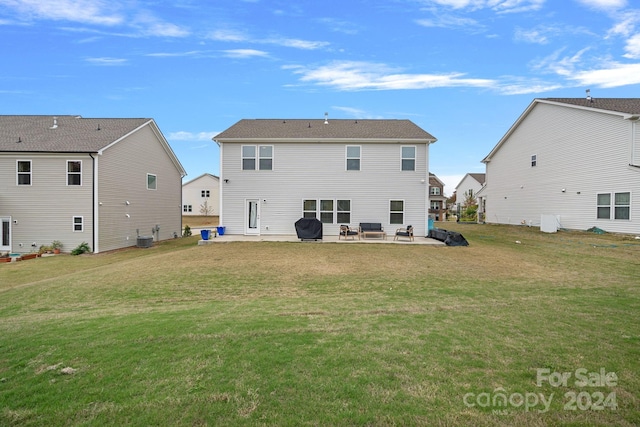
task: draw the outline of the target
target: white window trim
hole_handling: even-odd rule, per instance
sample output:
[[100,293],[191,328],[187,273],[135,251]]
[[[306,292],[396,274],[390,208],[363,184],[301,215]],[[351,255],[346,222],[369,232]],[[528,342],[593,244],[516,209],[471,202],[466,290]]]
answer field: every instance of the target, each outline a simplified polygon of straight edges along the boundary
[[[400,171],[403,172],[416,172],[417,170],[417,146],[411,145],[402,145],[400,148],[400,155],[401,159],[400,166]],[[404,157],[403,154],[403,148],[405,148],[406,147],[413,148],[414,150],[414,156],[412,157]],[[414,164],[413,165],[413,169],[411,170],[407,170],[403,169],[403,160],[413,160]]]
[[[158,183],[157,174],[147,173],[146,176],[146,186],[147,190],[156,191],[157,189]],[[150,188],[149,185],[149,177],[152,176],[155,178],[155,188]]]
[[[32,160],[28,159],[17,159],[16,162],[16,186],[32,186],[33,184],[33,164]],[[22,174],[27,174],[27,172],[19,172],[18,167],[19,162],[29,162],[30,166],[30,170],[28,173],[30,177],[29,184],[20,184],[19,181],[19,175]]]
[[[72,231],[80,233],[80,232],[84,232],[84,217],[82,216],[73,216],[72,219]],[[81,226],[81,229],[77,231],[75,226],[77,225],[76,220],[76,218],[78,218],[82,221],[78,224]]]
[[[345,148],[345,171],[350,172],[357,172],[362,170],[362,146],[360,145],[346,145]],[[349,157],[348,155],[348,151],[349,147],[358,147],[359,151],[359,153],[358,157]],[[359,162],[359,166],[357,170],[355,169],[348,169],[348,161],[352,159],[357,159]]]
[[[270,171],[274,170],[274,146],[272,145],[258,145],[256,148],[257,159],[256,166],[257,170]],[[262,157],[260,154],[260,148],[263,147],[271,147],[271,156],[267,157]],[[260,166],[260,161],[264,159],[270,159],[271,161],[271,168],[269,169],[262,169]]]
[[[602,221],[631,221],[632,215],[631,209],[633,205],[632,198],[632,193],[629,189],[624,191],[600,191],[596,192],[596,212],[595,219]],[[617,207],[628,207],[629,211],[629,219],[619,219],[614,216],[616,216],[615,209]],[[629,193],[629,205],[616,205],[615,200],[616,193],[617,195],[623,193]],[[600,194],[608,194],[610,197],[610,203],[607,205],[599,205],[597,199]],[[600,207],[609,207],[609,218],[599,218],[597,212]]]
[[[83,167],[82,160],[67,160],[66,163],[66,185],[74,187],[83,185],[82,175]],[[69,172],[69,163],[71,162],[76,162],[80,163],[80,172]],[[69,182],[69,175],[79,175],[80,179],[80,184],[78,185],[70,185]]]
[[[342,199],[335,199],[335,219],[337,224],[342,224],[346,223],[338,220],[338,215],[341,214],[348,213],[349,215],[350,220],[352,216],[352,199],[346,199],[340,198]],[[347,211],[342,210],[338,210],[338,201],[349,201],[349,210]],[[346,222],[350,223],[350,221]]]
[[[388,223],[393,225],[397,225],[404,224],[404,222],[406,218],[406,201],[403,199],[389,199],[389,205],[388,203],[389,210]],[[393,223],[391,220],[392,213],[396,214],[401,212],[402,214],[402,218],[403,222],[399,223]],[[391,202],[402,202],[402,211],[392,211],[391,208]]]

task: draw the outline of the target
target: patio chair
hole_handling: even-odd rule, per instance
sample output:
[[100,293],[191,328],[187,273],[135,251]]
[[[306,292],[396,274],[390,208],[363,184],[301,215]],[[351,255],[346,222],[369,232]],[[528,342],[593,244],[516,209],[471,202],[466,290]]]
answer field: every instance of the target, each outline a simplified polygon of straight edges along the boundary
[[346,241],[349,237],[354,240],[357,235],[359,240],[360,239],[360,235],[358,231],[351,228],[350,226],[346,225],[342,225],[340,226],[339,237],[339,241],[342,236]]
[[414,239],[413,226],[409,225],[405,228],[398,228],[395,233],[394,240],[398,240],[400,237],[404,237],[409,239],[409,241],[413,241]]

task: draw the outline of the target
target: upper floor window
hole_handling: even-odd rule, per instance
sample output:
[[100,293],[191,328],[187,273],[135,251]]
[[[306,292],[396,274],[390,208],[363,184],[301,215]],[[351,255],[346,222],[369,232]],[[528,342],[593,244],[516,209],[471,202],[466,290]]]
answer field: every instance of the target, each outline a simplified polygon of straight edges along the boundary
[[535,155],[531,155],[531,167],[533,167],[537,166],[537,155],[533,154]]
[[81,186],[82,165],[82,161],[67,161],[67,185],[72,186]]
[[361,153],[361,146],[346,146],[346,170],[351,171],[360,171]]
[[244,145],[241,147],[242,159],[242,170],[256,170],[257,167],[260,170],[272,170],[273,166],[273,146],[262,146]]
[[210,190],[201,190],[201,197],[206,198],[210,197]]
[[441,194],[441,190],[440,187],[430,187],[430,194],[433,195],[439,195]]
[[390,200],[390,224],[404,224],[404,200]]
[[17,185],[31,185],[32,179],[32,165],[30,160],[17,160]]
[[601,219],[630,220],[630,192],[622,192],[620,193],[601,193],[597,194],[597,218]]
[[156,190],[157,188],[157,176],[154,174],[147,174],[147,189],[150,190]]
[[402,163],[401,170],[404,171],[415,171],[416,161],[416,146],[401,146],[401,158],[402,156],[401,163]]

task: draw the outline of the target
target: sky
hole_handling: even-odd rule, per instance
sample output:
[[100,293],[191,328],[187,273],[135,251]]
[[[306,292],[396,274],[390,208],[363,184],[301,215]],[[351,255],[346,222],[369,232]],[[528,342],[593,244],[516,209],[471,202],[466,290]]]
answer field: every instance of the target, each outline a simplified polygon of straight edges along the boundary
[[409,119],[438,139],[430,148],[430,168],[445,184],[445,193],[450,196],[466,173],[484,173],[482,160],[535,98],[584,97],[588,88],[594,98],[640,97],[640,1],[634,0],[331,0],[318,1],[260,0],[0,0],[0,115],[79,115],[85,117],[153,117],[187,172],[184,183],[204,173],[219,174],[219,148],[210,138],[242,119],[271,118],[334,119]]

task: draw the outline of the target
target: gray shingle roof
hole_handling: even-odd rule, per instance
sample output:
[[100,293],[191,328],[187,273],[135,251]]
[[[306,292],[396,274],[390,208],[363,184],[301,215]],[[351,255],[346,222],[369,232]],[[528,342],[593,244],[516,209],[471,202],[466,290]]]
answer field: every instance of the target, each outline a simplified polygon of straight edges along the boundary
[[589,100],[586,98],[541,98],[541,100],[546,101],[556,102],[597,109],[613,111],[628,114],[640,114],[640,98],[592,98]]
[[[0,116],[0,152],[96,152],[153,119],[147,118],[83,118],[76,116]],[[54,129],[54,117],[57,125]]]
[[301,140],[310,139],[314,140],[333,139],[339,140],[346,139],[360,140],[364,139],[381,140],[427,140],[435,143],[436,138],[408,120],[361,120],[329,119],[327,125],[323,119],[244,119],[239,121],[218,135],[214,139],[220,142],[228,142],[232,140],[265,139],[284,140]]

